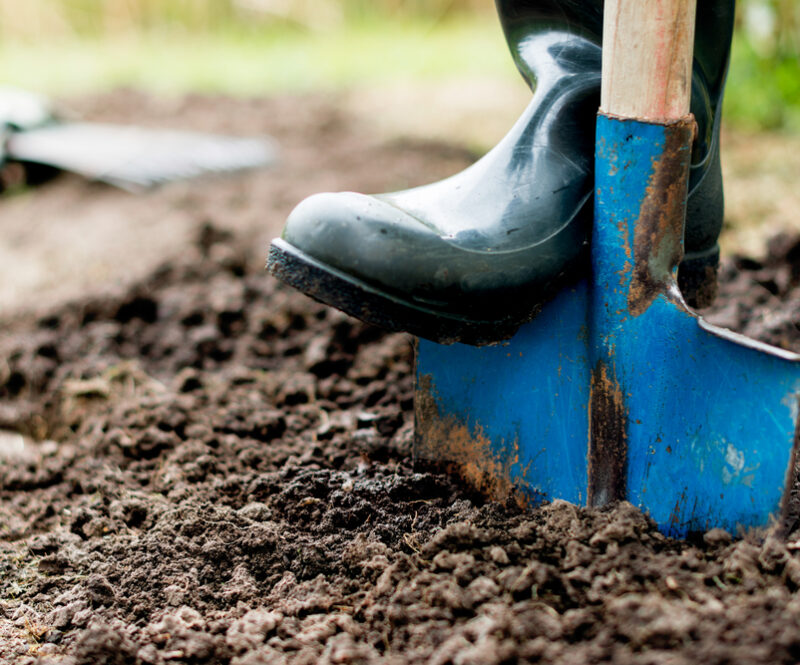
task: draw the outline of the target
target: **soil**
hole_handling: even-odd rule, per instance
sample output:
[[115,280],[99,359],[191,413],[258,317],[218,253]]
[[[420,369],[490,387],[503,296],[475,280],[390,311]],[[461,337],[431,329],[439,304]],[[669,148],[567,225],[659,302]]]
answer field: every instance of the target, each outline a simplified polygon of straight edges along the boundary
[[[180,248],[140,273],[107,280],[70,281],[81,294],[61,291],[32,305],[18,296],[0,326],[0,662],[94,664],[424,663],[461,665],[503,663],[794,663],[800,659],[800,543],[742,538],[714,529],[691,542],[666,539],[643,514],[627,503],[599,511],[557,502],[534,509],[485,501],[456,477],[410,463],[412,422],[411,341],[406,335],[385,333],[316,304],[275,282],[262,271],[267,242],[293,203],[309,191],[343,187],[373,191],[442,177],[468,163],[473,156],[449,145],[426,142],[388,143],[370,138],[355,118],[339,114],[335,97],[264,100],[192,98],[177,105],[188,126],[220,130],[236,116],[236,131],[268,131],[283,145],[284,163],[278,170],[207,182],[197,190],[181,183],[137,199],[66,176],[2,203],[14,212],[94,205],[103,198],[107,217],[142,219],[147,208],[178,220]],[[723,268],[721,294],[711,319],[787,348],[800,349],[800,237],[773,237],[767,259],[734,257]],[[73,101],[90,118],[152,122],[173,117],[136,92]],[[134,255],[137,236],[118,224]]]

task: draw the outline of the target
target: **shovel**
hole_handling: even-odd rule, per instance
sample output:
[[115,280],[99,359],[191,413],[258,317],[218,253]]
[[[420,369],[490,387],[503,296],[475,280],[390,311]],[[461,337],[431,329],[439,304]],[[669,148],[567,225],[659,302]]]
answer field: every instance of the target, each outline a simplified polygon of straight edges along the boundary
[[0,88],[0,167],[6,160],[52,167],[77,173],[92,180],[102,181],[129,191],[136,191],[175,180],[192,178],[211,173],[221,173],[268,166],[275,162],[277,151],[273,142],[266,137],[244,138],[185,131],[109,124],[58,121],[47,100],[35,94],[12,88]]
[[625,499],[647,512],[665,534],[680,537],[717,527],[732,531],[770,528],[784,535],[799,515],[795,502],[800,386],[800,357],[709,324],[687,307],[676,284],[676,270],[681,259],[688,176],[694,125],[689,109],[695,0],[605,0],[602,99],[597,121],[595,210],[590,278],[560,293],[508,343],[496,347],[443,346],[423,340],[417,341],[415,457],[455,464],[467,479],[496,499],[514,495],[527,502],[560,499],[596,507]]

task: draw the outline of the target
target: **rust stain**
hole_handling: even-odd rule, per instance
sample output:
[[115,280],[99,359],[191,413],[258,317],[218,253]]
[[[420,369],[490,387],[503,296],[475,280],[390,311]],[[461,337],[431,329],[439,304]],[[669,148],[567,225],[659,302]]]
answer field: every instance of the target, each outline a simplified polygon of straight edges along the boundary
[[642,314],[665,288],[683,256],[682,243],[691,152],[690,148],[696,125],[693,115],[665,125],[665,144],[661,158],[653,164],[653,171],[639,213],[634,235],[634,267],[628,294],[628,308],[633,317]]
[[[780,510],[780,514],[774,528],[773,535],[782,540],[786,539],[800,521],[800,417],[795,426],[793,445],[787,470],[787,475]],[[800,398],[798,398],[798,409],[800,413]]]
[[590,391],[589,412],[590,433],[588,463],[588,505],[593,506],[601,506],[625,499],[627,494],[627,410],[623,393],[618,383],[601,359],[592,371]]
[[415,430],[414,457],[443,463],[449,468],[455,471],[470,485],[492,500],[503,501],[512,498],[522,507],[527,507],[531,500],[516,489],[519,482],[512,481],[512,470],[520,470],[519,476],[525,481],[531,463],[520,468],[519,443],[515,441],[499,454],[479,426],[472,430],[452,415],[442,416],[439,409],[431,375],[419,376],[419,382],[415,395]]
[[619,220],[617,223],[617,228],[622,239],[624,253],[627,259],[631,260],[633,256],[630,245],[629,230],[628,225],[626,220]]
[[685,490],[681,492],[671,513],[669,519],[670,524],[674,527],[678,527],[682,520],[682,514],[683,514],[686,501],[686,492]]
[[630,275],[632,270],[634,266],[630,261],[626,261],[621,272],[619,274],[619,285],[621,288],[624,287],[627,280],[627,276]]

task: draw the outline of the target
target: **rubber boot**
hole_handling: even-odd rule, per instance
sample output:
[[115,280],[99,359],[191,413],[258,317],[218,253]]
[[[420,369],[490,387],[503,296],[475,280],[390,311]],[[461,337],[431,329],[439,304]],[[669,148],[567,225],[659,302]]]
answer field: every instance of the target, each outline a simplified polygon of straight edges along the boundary
[[[697,5],[691,109],[698,123],[698,135],[694,145],[690,179],[684,242],[684,258],[680,266],[678,278],[683,296],[692,307],[700,308],[709,306],[717,294],[717,271],[719,263],[718,239],[723,225],[724,202],[719,143],[722,100],[729,61],[735,14],[735,0],[701,0]],[[565,0],[496,0],[497,9],[510,50],[520,72],[530,87],[534,89],[537,79],[528,37],[532,26],[553,15],[560,14],[566,22],[595,43],[602,43],[603,0],[582,0],[576,3]]]
[[[309,295],[368,322],[444,343],[490,344],[509,338],[563,287],[585,275],[592,214],[594,127],[600,88],[602,5],[601,0],[498,0],[498,9],[511,51],[520,70],[534,91],[531,103],[510,132],[492,151],[461,173],[437,183],[405,191],[372,196],[353,193],[319,194],[306,199],[290,214],[282,238],[273,241],[267,266],[270,272]],[[722,217],[722,193],[718,154],[718,112],[732,29],[733,0],[707,0],[698,11],[698,44],[693,83],[693,107],[700,129],[694,157],[687,227],[687,260],[681,268],[689,301],[707,300],[713,289],[717,252],[716,241]]]

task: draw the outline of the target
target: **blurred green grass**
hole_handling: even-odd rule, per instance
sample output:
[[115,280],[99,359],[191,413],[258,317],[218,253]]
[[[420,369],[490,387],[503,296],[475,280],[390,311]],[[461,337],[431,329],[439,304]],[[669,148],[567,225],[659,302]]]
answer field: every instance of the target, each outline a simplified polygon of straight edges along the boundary
[[[24,0],[0,0],[0,81],[52,94],[72,94],[129,85],[158,93],[209,92],[250,95],[377,85],[402,78],[431,80],[480,76],[519,80],[506,50],[490,0]],[[727,123],[744,129],[800,131],[800,3],[795,0],[739,0],[737,26],[725,111]]]
[[109,38],[69,39],[43,46],[17,41],[0,46],[0,69],[6,82],[54,94],[74,93],[120,86],[132,86],[163,93],[178,93],[191,91],[254,95],[285,91],[304,91],[379,84],[388,80],[478,75],[513,77],[517,76],[498,27],[474,20],[458,19],[433,27],[421,21],[365,21],[313,33],[291,27],[258,31],[185,32],[159,29]]

